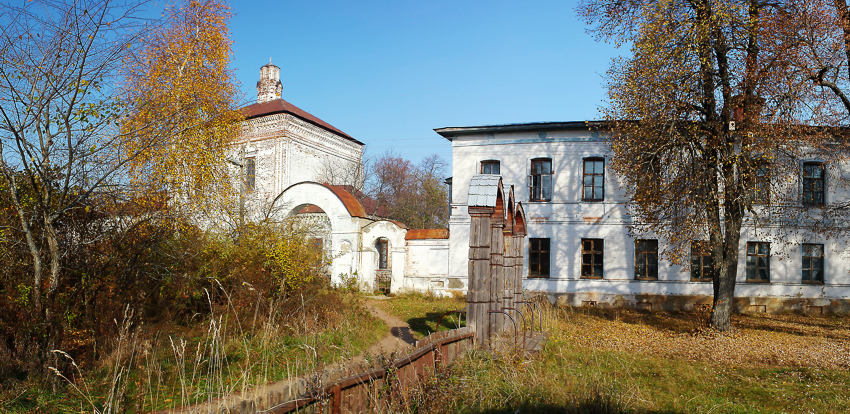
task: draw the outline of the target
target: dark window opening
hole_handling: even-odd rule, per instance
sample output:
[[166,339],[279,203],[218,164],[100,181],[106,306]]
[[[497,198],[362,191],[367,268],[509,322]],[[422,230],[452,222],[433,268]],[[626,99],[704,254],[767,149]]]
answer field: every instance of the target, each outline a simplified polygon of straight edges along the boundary
[[824,198],[825,180],[824,167],[823,163],[813,162],[808,162],[803,164],[803,191],[802,204],[808,206],[820,206],[824,205]]
[[802,244],[802,283],[824,283],[824,244]]
[[529,238],[529,272],[528,277],[549,277],[550,273],[550,238]]
[[700,282],[712,282],[715,271],[709,243],[705,241],[691,241],[691,281]]
[[583,165],[583,176],[582,197],[583,201],[604,201],[604,158],[585,158]]
[[604,243],[603,239],[581,239],[582,247],[581,274],[581,278],[603,278],[603,265]]
[[658,241],[654,239],[640,239],[635,241],[635,278],[642,280],[658,280]]
[[766,242],[747,242],[747,248],[746,271],[746,277],[747,281],[756,282],[769,282],[770,278],[770,244]]
[[250,157],[245,159],[245,185],[246,189],[250,191],[255,189],[255,172],[256,174],[255,167],[256,169],[255,162],[255,158]]
[[375,246],[378,253],[378,270],[388,270],[388,240],[384,238],[381,238],[376,241]]
[[480,170],[480,174],[489,174],[500,175],[500,161],[496,160],[487,160],[485,161],[481,161]]
[[552,167],[551,159],[536,159],[531,161],[530,192],[530,201],[550,201],[552,196]]

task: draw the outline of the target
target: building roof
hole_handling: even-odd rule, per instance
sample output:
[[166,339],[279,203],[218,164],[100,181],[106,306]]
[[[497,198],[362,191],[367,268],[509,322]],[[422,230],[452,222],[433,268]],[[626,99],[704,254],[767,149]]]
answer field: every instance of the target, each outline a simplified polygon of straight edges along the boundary
[[521,123],[493,125],[458,127],[446,127],[433,129],[436,132],[450,141],[452,141],[454,137],[466,135],[532,131],[551,130],[585,130],[602,127],[609,125],[608,121],[591,120],[589,121],[546,122]]
[[496,207],[501,179],[500,175],[484,174],[479,174],[472,177],[470,181],[468,195],[467,205],[471,207]]
[[331,185],[323,182],[322,185],[331,190],[340,200],[346,208],[351,216],[354,217],[367,218],[366,213],[361,203],[348,191],[343,186],[335,185]]
[[405,238],[407,240],[436,239],[449,239],[449,229],[412,229],[407,231]]
[[288,113],[301,119],[345,138],[360,145],[364,145],[363,143],[338,129],[317,117],[290,103],[282,99],[275,99],[265,102],[252,104],[241,109],[242,113],[246,119],[250,119],[280,113]]

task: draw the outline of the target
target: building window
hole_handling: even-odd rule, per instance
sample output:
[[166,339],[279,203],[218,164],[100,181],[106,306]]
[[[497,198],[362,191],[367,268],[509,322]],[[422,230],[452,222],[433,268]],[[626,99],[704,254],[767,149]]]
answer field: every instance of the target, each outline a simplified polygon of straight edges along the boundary
[[746,271],[746,279],[750,282],[769,282],[770,266],[770,244],[766,242],[747,242],[747,248]]
[[704,241],[691,241],[691,281],[700,282],[711,282],[715,271],[714,269],[710,246],[708,242]]
[[486,161],[481,161],[480,166],[480,174],[489,174],[500,175],[500,161],[496,160],[484,160]]
[[378,270],[388,270],[388,240],[385,238],[380,238],[376,240],[375,247],[378,253]]
[[245,159],[245,185],[246,189],[250,191],[255,189],[255,157],[250,157]]
[[602,239],[581,239],[582,247],[581,274],[581,278],[603,278],[603,264],[604,242]]
[[545,159],[535,159],[531,161],[530,192],[530,201],[551,201],[552,185],[552,176],[551,159],[547,158]]
[[754,204],[769,204],[770,198],[770,164],[767,162],[761,162],[756,166],[755,173],[755,185]]
[[824,167],[823,163],[815,162],[808,162],[803,164],[803,205],[810,206],[820,206],[824,205],[824,187],[825,180]]
[[635,241],[635,278],[642,280],[658,280],[658,241],[654,239],[640,239]]
[[583,164],[583,187],[582,197],[583,201],[604,201],[604,158],[585,158]]
[[824,283],[824,244],[802,244],[802,283]]
[[550,263],[550,238],[529,238],[529,272],[528,277],[549,277]]

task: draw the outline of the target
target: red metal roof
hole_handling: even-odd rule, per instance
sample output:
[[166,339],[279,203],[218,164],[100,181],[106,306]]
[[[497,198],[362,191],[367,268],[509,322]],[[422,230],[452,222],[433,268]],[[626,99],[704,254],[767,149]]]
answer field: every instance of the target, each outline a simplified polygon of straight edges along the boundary
[[407,231],[405,238],[407,240],[436,239],[449,239],[449,229],[412,229]]
[[317,117],[290,103],[282,99],[277,99],[265,102],[252,104],[241,109],[242,113],[246,119],[250,119],[262,116],[280,113],[288,113],[322,128],[339,135],[357,144],[364,145],[363,143],[345,133]]
[[356,217],[367,218],[366,213],[361,203],[349,192],[342,186],[332,185],[324,183],[321,185],[323,185],[332,191],[340,200],[344,205],[352,217]]

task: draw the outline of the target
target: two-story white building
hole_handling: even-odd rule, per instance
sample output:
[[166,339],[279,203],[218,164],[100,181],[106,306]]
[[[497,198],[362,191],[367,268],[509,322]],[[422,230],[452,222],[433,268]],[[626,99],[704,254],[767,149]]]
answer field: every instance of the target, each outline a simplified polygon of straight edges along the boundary
[[[593,305],[631,306],[646,309],[690,309],[711,306],[711,256],[702,255],[699,248],[693,249],[688,266],[672,265],[659,255],[659,241],[650,235],[631,235],[626,195],[608,167],[612,152],[604,137],[597,132],[601,123],[579,121],[440,128],[435,131],[451,142],[453,159],[448,279],[466,281],[468,269],[469,218],[466,198],[470,180],[475,174],[500,174],[506,186],[513,185],[517,201],[522,202],[526,213],[528,237],[526,242],[523,287],[529,291],[545,292],[551,299],[576,306]],[[806,231],[780,232],[749,226],[742,230],[736,292],[738,310],[751,312],[792,310],[850,313],[850,247],[846,238],[831,238]],[[801,163],[799,191],[814,200],[835,200],[837,196],[822,163]]]

